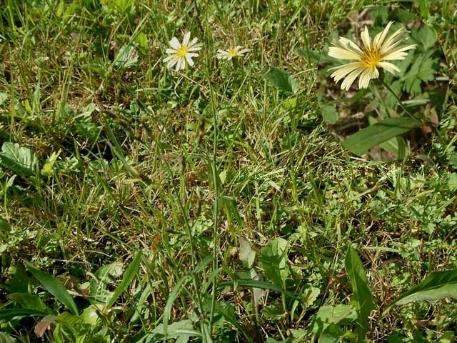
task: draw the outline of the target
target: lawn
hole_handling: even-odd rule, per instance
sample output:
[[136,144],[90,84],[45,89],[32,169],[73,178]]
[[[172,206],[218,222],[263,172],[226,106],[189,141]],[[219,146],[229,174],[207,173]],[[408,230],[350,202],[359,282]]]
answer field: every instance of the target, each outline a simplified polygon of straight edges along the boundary
[[457,334],[457,150],[457,9],[454,1],[280,0],[176,0],[3,0],[0,11],[0,342],[290,342],[455,342]]

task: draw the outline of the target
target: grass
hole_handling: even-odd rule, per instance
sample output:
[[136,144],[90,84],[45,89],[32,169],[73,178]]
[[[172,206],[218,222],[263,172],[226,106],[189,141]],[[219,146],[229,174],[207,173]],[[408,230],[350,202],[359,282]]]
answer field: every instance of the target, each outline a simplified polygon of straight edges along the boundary
[[[456,292],[445,288],[455,286],[456,250],[456,78],[455,6],[450,1],[378,2],[226,1],[32,1],[19,2],[8,0],[1,9],[0,82],[0,135],[3,146],[0,158],[0,306],[1,340],[23,342],[312,342],[316,341],[447,342],[455,340]],[[373,90],[342,92],[329,76],[328,68],[335,63],[325,55],[331,38],[361,29],[365,24],[380,27],[393,18],[408,25],[413,34],[424,34],[422,43],[432,41],[423,64],[430,63],[431,77],[422,69],[415,76],[420,89],[396,84],[403,100],[421,100],[409,110],[429,124],[398,139],[397,155],[378,148],[359,158],[343,148],[340,142],[353,132],[341,131],[342,122],[358,112],[375,119],[399,109],[389,95],[379,103]],[[181,38],[188,30],[204,44],[193,67],[176,73],[162,62],[171,37]],[[431,302],[419,301],[429,288],[413,289],[434,271],[448,271]],[[246,57],[227,61],[214,59],[215,51],[238,45],[252,49]],[[286,84],[268,78],[269,67],[284,71]],[[414,291],[418,300],[390,308],[398,298]],[[336,124],[320,111],[324,107],[339,118]],[[281,90],[292,85],[291,93]]]

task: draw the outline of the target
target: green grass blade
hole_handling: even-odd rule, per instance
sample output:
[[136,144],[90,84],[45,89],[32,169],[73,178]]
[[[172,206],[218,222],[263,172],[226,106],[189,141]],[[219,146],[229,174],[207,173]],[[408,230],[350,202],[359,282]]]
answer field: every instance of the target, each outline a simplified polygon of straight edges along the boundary
[[358,316],[358,331],[359,341],[363,342],[369,327],[368,319],[372,310],[376,309],[376,304],[369,287],[367,278],[363,268],[362,262],[351,244],[349,244],[345,261],[345,265],[351,284],[353,291],[353,295],[351,299],[352,305],[356,308]]
[[399,118],[391,118],[383,120],[375,124],[363,129],[347,138],[341,145],[356,155],[361,155],[367,152],[371,148],[379,144],[386,142],[392,138],[396,137],[422,125],[421,122],[413,118],[407,117],[403,117]]
[[26,261],[25,264],[27,269],[43,286],[46,290],[54,296],[68,308],[72,314],[77,315],[78,311],[77,307],[73,299],[70,295],[67,290],[55,277],[36,268],[29,262]]
[[179,279],[176,284],[169,296],[164,310],[163,317],[163,333],[167,338],[168,332],[168,323],[171,317],[171,311],[175,300],[178,296],[181,290],[188,281],[192,278],[188,275],[186,275]]
[[457,299],[457,270],[451,270],[447,271],[440,271],[431,273],[418,285],[414,287],[394,301],[392,305],[389,308],[395,305],[404,305],[413,302],[425,300],[428,301],[437,301],[444,298],[450,298]]
[[118,287],[116,289],[113,295],[107,304],[107,308],[108,308],[112,307],[118,298],[129,286],[139,269],[142,255],[141,251],[139,251],[124,273],[122,280]]

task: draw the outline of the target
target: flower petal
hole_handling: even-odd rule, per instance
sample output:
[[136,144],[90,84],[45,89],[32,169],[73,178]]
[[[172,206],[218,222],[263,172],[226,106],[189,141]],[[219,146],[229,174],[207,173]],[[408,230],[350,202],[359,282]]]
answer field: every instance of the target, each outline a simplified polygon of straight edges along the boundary
[[389,72],[393,74],[395,74],[395,72],[400,72],[400,69],[396,66],[391,63],[387,62],[380,62],[379,65],[380,67]]
[[393,21],[390,21],[384,29],[384,30],[376,35],[373,41],[373,45],[379,49],[382,44],[383,46],[383,42],[390,28],[390,27],[393,23]]
[[189,43],[191,33],[190,32],[186,32],[183,38],[183,41],[182,46],[188,47],[189,46],[188,42]]
[[365,27],[361,34],[361,38],[365,48],[367,48],[371,46],[371,39],[369,35],[369,32],[367,27]]
[[329,50],[328,55],[335,58],[340,59],[359,60],[361,59],[361,55],[355,52],[338,47],[330,47]]
[[170,40],[169,44],[172,48],[177,49],[178,49],[182,46],[181,45],[176,37],[174,37]]

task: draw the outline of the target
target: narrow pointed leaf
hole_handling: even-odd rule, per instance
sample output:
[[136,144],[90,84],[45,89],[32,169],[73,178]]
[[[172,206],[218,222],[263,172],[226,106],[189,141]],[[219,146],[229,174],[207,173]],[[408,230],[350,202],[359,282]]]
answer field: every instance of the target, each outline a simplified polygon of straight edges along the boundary
[[122,280],[118,287],[116,289],[113,295],[107,304],[107,308],[108,308],[112,307],[118,298],[129,286],[139,269],[142,255],[141,251],[139,251],[124,273]]
[[26,267],[29,272],[39,281],[46,290],[54,296],[68,308],[72,314],[77,315],[78,311],[77,307],[73,299],[66,289],[55,277],[36,268],[29,262],[25,262]]
[[413,118],[407,117],[403,117],[399,118],[389,118],[363,129],[347,138],[341,145],[356,155],[361,155],[367,152],[371,148],[382,143],[386,142],[392,138],[404,134],[412,129],[422,126],[421,122]]

